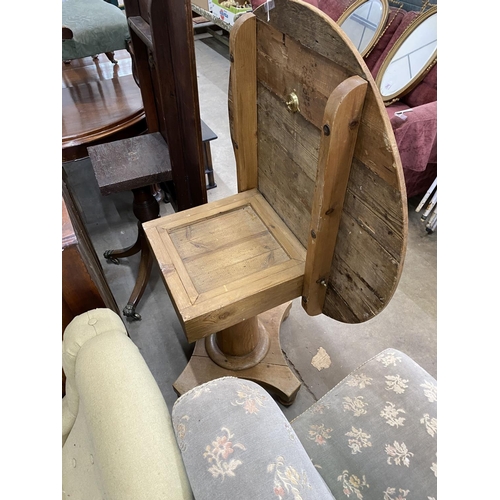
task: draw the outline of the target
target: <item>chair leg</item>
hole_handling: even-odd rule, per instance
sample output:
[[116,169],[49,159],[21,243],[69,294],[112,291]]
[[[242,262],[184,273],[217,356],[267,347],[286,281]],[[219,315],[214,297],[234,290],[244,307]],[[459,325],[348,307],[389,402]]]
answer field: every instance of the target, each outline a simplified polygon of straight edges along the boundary
[[212,159],[211,154],[211,150],[209,141],[205,141],[203,144],[203,148],[205,164],[205,173],[207,177],[208,182],[206,188],[211,189],[217,187],[214,177]]
[[117,64],[117,60],[114,57],[114,52],[107,52],[105,53],[108,58],[113,64]]

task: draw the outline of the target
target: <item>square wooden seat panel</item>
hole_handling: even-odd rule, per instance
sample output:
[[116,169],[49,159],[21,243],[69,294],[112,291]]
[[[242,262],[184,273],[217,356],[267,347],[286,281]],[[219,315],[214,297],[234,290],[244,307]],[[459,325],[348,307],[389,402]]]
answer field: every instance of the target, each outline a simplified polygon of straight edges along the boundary
[[188,340],[192,342],[277,306],[300,295],[302,291],[306,250],[257,190],[250,190],[233,196],[148,222],[143,225],[153,252],[157,260],[170,296],[179,316]]

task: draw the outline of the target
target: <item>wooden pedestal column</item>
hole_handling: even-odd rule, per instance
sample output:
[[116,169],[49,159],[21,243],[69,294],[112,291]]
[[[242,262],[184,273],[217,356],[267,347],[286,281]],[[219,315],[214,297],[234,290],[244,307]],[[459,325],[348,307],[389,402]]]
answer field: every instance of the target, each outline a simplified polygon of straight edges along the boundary
[[270,345],[269,336],[264,327],[259,324],[258,317],[255,316],[229,328],[205,338],[205,348],[210,358],[218,365],[225,369],[238,370],[243,370],[253,367],[263,360],[267,353]]
[[282,404],[289,405],[293,403],[300,387],[301,383],[290,369],[281,349],[279,338],[281,324],[288,317],[292,303],[288,302],[204,339],[197,341],[193,354],[187,366],[174,384],[175,391],[180,395],[197,386],[214,379],[226,376],[233,376],[254,381],[276,396]]

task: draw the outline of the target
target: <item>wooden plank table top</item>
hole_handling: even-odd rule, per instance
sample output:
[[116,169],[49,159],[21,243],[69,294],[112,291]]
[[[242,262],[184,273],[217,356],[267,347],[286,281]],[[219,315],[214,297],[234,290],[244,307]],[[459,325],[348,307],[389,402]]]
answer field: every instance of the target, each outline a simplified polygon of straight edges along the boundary
[[[273,9],[268,13],[262,5],[253,12],[245,14],[235,24],[230,36],[235,45],[229,48],[233,57],[229,94],[231,135],[235,146],[239,190],[257,188],[306,249],[315,243],[313,235],[320,230],[317,224],[331,213],[341,214],[336,243],[328,275],[315,276],[314,286],[326,286],[326,296],[322,313],[344,323],[361,323],[375,316],[386,307],[397,287],[402,271],[407,242],[407,205],[403,171],[394,134],[380,93],[368,68],[350,40],[328,16],[300,0],[275,0]],[[332,127],[325,113],[327,102],[333,91],[352,76],[366,80],[367,88],[361,115],[351,123],[358,131],[343,204],[313,215],[320,149]],[[294,113],[290,111],[288,103],[293,94],[299,105]],[[256,38],[256,56],[252,55],[248,47],[252,38]],[[254,79],[255,70],[257,85],[251,89],[248,83]],[[236,38],[244,38],[243,48],[236,42]]]

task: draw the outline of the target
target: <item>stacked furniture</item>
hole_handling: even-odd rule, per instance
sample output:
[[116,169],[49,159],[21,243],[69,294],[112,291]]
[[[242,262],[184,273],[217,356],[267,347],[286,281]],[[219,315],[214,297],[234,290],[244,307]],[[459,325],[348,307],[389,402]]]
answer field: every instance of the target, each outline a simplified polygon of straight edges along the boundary
[[125,0],[126,22],[130,28],[131,51],[142,98],[147,125],[147,133],[130,138],[89,146],[88,151],[100,191],[104,196],[130,189],[134,195],[132,209],[138,220],[138,234],[135,242],[125,248],[105,250],[104,257],[117,264],[120,258],[130,256],[140,252],[141,258],[136,283],[128,301],[123,310],[124,315],[133,319],[142,319],[135,309],[142,296],[150,276],[153,260],[143,233],[142,223],[158,217],[160,211],[158,202],[152,194],[151,186],[162,183],[168,193],[168,198],[175,210],[181,210],[207,202],[207,188],[205,176],[209,176],[210,187],[215,187],[208,143],[217,136],[207,127],[202,125],[199,109],[192,22],[187,16],[190,11],[190,0],[171,1],[153,0],[147,3],[137,0]]
[[[404,171],[407,194],[409,198],[425,193],[437,176],[437,62],[431,68],[415,88],[386,107],[396,139]],[[403,34],[421,15],[419,11],[403,11],[399,9],[392,8],[394,17],[391,25],[373,50],[366,59],[367,65],[370,69],[374,78],[376,78],[387,55]]]
[[[292,298],[300,297],[308,315],[324,314],[345,323],[362,323],[382,311],[397,288],[404,261],[407,238],[407,208],[402,165],[390,121],[369,69],[342,31],[328,16],[300,0],[274,0],[271,12],[262,7],[237,19],[230,40],[229,116],[238,172],[238,193],[222,200],[193,207],[143,224],[143,228],[188,341],[197,342],[192,359],[173,387],[180,396],[172,410],[172,418],[154,378],[118,316],[107,308],[89,311],[72,320],[63,338],[63,367],[67,377],[63,411],[63,498],[155,499],[218,498],[340,499],[344,498],[397,500],[416,498],[436,499],[437,455],[437,382],[402,352],[388,348],[362,365],[290,424],[272,397],[291,405],[301,385],[283,358],[279,343],[279,327],[288,314]],[[148,26],[141,3],[128,19],[137,38],[154,49],[154,13]],[[156,3],[157,14],[168,14],[167,3]]]

